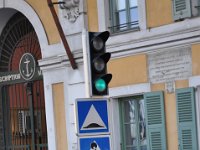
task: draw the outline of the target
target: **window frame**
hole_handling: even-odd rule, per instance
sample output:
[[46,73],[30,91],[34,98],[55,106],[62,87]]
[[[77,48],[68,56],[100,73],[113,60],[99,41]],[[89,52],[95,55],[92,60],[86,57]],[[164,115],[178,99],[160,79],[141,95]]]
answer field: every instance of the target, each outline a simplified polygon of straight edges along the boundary
[[[126,122],[124,117],[125,113],[125,107],[124,109],[125,102],[129,101],[133,101],[135,106],[136,111],[135,115],[137,116],[135,121],[136,127],[136,132],[137,138],[136,142],[137,142],[136,146],[138,150],[144,145],[139,144],[141,143],[140,136],[140,131],[139,127],[140,123],[139,115],[140,111],[139,105],[139,101],[143,100],[144,102],[144,98],[143,95],[139,95],[137,96],[133,96],[129,97],[121,98],[118,99],[119,105],[119,110],[120,124],[121,140],[121,145],[123,150],[126,150],[127,147],[126,135],[125,131],[126,127],[124,127],[128,124],[130,125],[133,123],[128,123]],[[146,136],[146,148],[148,147],[147,145],[148,137]],[[129,146],[131,146],[127,148],[134,148],[134,145],[127,145]],[[146,134],[147,134],[147,129],[144,130],[146,130]],[[145,123],[146,125],[146,122]]]
[[[130,7],[130,0],[125,0],[125,8],[120,10],[118,10],[116,9],[117,5],[118,5],[116,1],[118,0],[110,0],[109,2],[110,8],[110,27],[109,27],[112,33],[121,32],[129,30],[139,30],[139,12],[138,15],[138,20],[136,21],[137,23],[135,27],[131,27],[133,22],[131,20],[131,9],[135,7]],[[122,12],[123,10],[125,13],[126,19],[126,23],[124,23],[120,24],[118,19],[117,14],[119,15],[120,13],[118,12]],[[138,4],[137,2],[137,6],[135,6],[138,10]],[[139,0],[135,0],[137,1]]]
[[[110,10],[113,8],[110,5],[110,1],[112,0],[97,0],[98,22],[99,31],[110,30],[111,22]],[[147,29],[146,16],[146,0],[137,0],[138,8],[138,28],[140,31],[145,30]],[[139,30],[130,29],[119,32],[115,32],[118,33],[124,33],[124,32],[132,30],[133,31],[137,31]]]
[[196,121],[197,135],[198,145],[198,149],[200,149],[200,76],[193,76],[195,77],[190,77],[189,80],[189,87],[195,87],[195,95],[196,111]]
[[110,112],[111,110],[111,119],[112,121],[111,128],[110,128],[112,132],[111,136],[112,140],[112,146],[114,150],[122,150],[122,142],[120,137],[121,133],[120,127],[119,106],[119,100],[120,98],[131,97],[139,95],[143,95],[143,93],[152,91],[151,90],[151,88],[150,83],[141,83],[143,84],[127,85],[128,86],[114,87],[109,89],[109,92],[111,104],[110,106],[111,106]]

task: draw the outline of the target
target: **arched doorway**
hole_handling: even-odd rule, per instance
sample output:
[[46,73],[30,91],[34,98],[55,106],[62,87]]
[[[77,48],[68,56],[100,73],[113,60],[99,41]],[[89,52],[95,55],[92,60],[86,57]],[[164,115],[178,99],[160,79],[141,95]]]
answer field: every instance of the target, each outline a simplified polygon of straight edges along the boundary
[[17,150],[47,150],[47,134],[45,112],[45,101],[42,76],[40,69],[38,65],[38,60],[41,59],[41,51],[37,36],[32,26],[25,16],[20,13],[15,13],[17,14],[13,15],[4,28],[0,37],[0,87],[1,91],[0,112],[0,149]]

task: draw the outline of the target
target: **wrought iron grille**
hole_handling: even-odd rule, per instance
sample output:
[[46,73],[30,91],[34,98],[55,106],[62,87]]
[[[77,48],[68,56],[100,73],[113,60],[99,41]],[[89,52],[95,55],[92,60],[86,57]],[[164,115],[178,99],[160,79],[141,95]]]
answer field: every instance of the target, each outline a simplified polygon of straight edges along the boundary
[[[15,82],[10,83],[2,85],[0,82],[1,91],[0,92],[1,96],[0,105],[0,150],[47,150],[47,131],[46,126],[44,92],[43,85],[43,81],[38,79],[34,81],[23,81],[23,83]],[[33,27],[29,21],[20,13],[16,13],[8,22],[1,34],[0,39],[0,74],[2,73],[15,72],[19,71],[19,66],[20,60],[23,54],[28,53],[32,54],[37,62],[37,60],[41,59],[41,51],[37,37]]]

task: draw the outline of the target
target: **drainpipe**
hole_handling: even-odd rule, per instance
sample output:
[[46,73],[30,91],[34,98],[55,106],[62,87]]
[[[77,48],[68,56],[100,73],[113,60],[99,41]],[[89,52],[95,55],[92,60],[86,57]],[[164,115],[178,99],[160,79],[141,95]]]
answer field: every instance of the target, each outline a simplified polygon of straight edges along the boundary
[[71,65],[73,69],[77,69],[77,63],[76,65],[75,60],[72,54],[69,46],[64,34],[64,32],[62,28],[57,15],[54,7],[54,4],[62,4],[65,2],[56,2],[52,3],[52,0],[47,0],[48,5],[52,14],[53,18],[58,30],[60,36],[64,46],[69,59]]

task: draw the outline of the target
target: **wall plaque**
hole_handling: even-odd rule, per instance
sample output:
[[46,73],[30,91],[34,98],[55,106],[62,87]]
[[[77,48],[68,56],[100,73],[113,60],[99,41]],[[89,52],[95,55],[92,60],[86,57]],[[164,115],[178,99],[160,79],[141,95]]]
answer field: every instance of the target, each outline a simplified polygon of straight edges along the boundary
[[169,82],[177,80],[181,80],[186,79],[192,75],[192,66],[191,53],[191,49],[187,47],[188,48],[184,47],[185,48],[181,48],[163,52],[153,53],[148,55],[149,73],[149,79],[151,83],[156,83]]

